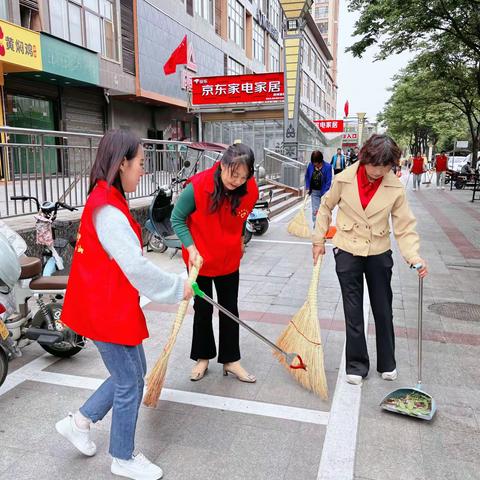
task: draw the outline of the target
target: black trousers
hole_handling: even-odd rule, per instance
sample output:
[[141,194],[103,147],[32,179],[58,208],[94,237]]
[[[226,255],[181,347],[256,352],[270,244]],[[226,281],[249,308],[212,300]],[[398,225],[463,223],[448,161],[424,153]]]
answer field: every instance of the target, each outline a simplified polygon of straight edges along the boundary
[[[193,333],[191,353],[191,359],[195,360],[202,359],[211,359],[217,356],[212,324],[213,306],[198,297],[194,298],[194,310]],[[212,297],[214,283],[217,294],[217,302],[238,317],[239,270],[235,272],[222,276],[213,277],[197,276],[197,282],[201,290]],[[218,363],[237,362],[240,358],[239,335],[239,325],[224,314],[219,311],[219,342]]]
[[341,168],[339,169],[334,169],[334,175],[336,175],[342,172],[344,170]]
[[335,248],[336,271],[340,283],[346,324],[346,370],[347,374],[367,376],[370,365],[364,329],[363,301],[364,287],[363,278],[365,274],[375,324],[377,357],[377,372],[390,372],[396,368],[395,355],[395,343],[393,323],[391,282],[393,262],[391,250],[381,254],[364,257],[353,255],[345,251]]

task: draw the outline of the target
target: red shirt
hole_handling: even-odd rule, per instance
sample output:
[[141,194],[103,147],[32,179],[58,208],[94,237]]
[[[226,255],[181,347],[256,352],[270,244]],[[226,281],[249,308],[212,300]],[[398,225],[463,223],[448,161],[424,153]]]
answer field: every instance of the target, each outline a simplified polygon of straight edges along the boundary
[[104,250],[98,238],[93,221],[93,213],[96,208],[108,204],[117,208],[127,217],[141,244],[141,228],[131,215],[125,198],[114,186],[109,187],[105,181],[99,181],[89,196],[82,215],[61,317],[62,322],[79,334],[93,340],[131,346],[137,345],[149,336],[144,315],[140,307],[138,290],[134,288],[118,265]]
[[446,155],[442,154],[439,155],[438,156],[437,154],[435,167],[437,172],[445,172],[447,169],[447,164],[448,160]]
[[424,171],[424,161],[423,157],[419,156],[413,158],[413,164],[411,169],[411,173],[414,174],[422,174]]
[[357,180],[359,193],[361,204],[364,210],[365,210],[371,200],[378,189],[384,177],[378,179],[373,182],[370,182],[367,176],[366,169],[364,165],[359,165],[357,173]]
[[[217,211],[213,213],[210,211],[211,201],[211,195],[214,190],[214,175],[219,166],[219,162],[212,167],[194,176],[190,180],[194,190],[195,210],[186,220],[195,245],[203,258],[204,262],[199,273],[203,276],[212,277],[226,275],[234,272],[239,269],[241,257],[241,239],[244,225],[258,198],[258,189],[254,176],[247,181],[247,194],[242,197],[234,215],[231,211],[231,204],[228,198],[224,200]],[[188,251],[182,247],[182,254],[185,262],[188,266]]]

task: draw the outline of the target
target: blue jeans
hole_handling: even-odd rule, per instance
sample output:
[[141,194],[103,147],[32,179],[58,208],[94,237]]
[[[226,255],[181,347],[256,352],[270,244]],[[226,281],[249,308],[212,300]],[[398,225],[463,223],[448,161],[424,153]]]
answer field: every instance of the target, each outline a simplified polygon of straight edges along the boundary
[[143,397],[144,379],[146,371],[146,360],[142,344],[135,346],[129,346],[95,341],[103,361],[110,374],[109,378],[99,387],[80,409],[81,414],[88,418],[94,423],[103,419],[108,412],[113,408],[110,435],[110,443],[109,452],[113,457],[126,460],[131,459],[134,449],[135,432],[139,408]]
[[312,219],[314,227],[315,225],[316,217],[320,206],[322,195],[321,191],[319,190],[312,190],[311,195],[312,218]]

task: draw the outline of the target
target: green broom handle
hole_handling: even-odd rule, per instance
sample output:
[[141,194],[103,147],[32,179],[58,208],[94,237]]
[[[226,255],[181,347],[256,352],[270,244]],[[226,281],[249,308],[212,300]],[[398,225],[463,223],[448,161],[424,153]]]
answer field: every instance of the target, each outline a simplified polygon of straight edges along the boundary
[[422,385],[422,343],[423,337],[422,333],[423,321],[423,278],[419,276],[418,306],[418,360],[417,358],[418,366],[418,385]]
[[246,329],[251,333],[282,355],[286,356],[289,355],[275,344],[269,340],[239,318],[233,314],[228,310],[216,302],[202,291],[196,282],[193,282],[191,285],[195,296],[197,296],[205,300],[233,320]]

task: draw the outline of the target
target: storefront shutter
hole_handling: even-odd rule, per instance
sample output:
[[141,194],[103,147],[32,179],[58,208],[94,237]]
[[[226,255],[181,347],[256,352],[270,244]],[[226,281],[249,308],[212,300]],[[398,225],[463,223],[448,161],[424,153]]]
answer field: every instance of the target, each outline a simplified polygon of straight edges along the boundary
[[122,48],[122,52],[123,70],[128,73],[135,75],[135,58],[134,35],[133,0],[121,0],[121,26]]

